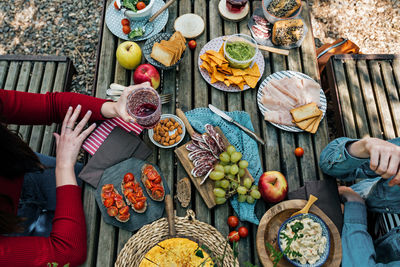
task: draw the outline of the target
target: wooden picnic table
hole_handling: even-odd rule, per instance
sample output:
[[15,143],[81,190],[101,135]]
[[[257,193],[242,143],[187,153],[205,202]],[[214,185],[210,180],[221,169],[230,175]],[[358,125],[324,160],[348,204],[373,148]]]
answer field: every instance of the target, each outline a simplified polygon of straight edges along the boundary
[[[287,177],[290,191],[301,187],[305,181],[317,180],[325,178],[318,166],[320,153],[328,142],[328,132],[326,119],[323,120],[316,134],[312,135],[308,133],[293,133],[280,130],[265,121],[258,109],[256,100],[257,88],[238,93],[225,93],[210,86],[202,77],[198,69],[198,58],[200,49],[210,40],[219,36],[240,33],[250,34],[246,20],[236,23],[223,20],[219,15],[217,6],[220,0],[201,1],[181,0],[175,2],[169,9],[169,20],[164,30],[172,33],[174,20],[180,15],[193,12],[203,17],[206,23],[206,28],[203,34],[196,39],[197,47],[194,51],[188,50],[177,68],[161,72],[162,79],[161,90],[162,94],[173,94],[173,101],[162,107],[162,113],[174,113],[177,107],[185,111],[200,107],[205,107],[210,103],[226,111],[244,110],[250,114],[256,133],[267,141],[265,146],[259,146],[259,152],[264,170],[279,170]],[[106,224],[103,220],[94,198],[94,188],[85,184],[84,189],[84,206],[87,223],[88,247],[88,255],[85,266],[112,266],[124,245],[133,233]],[[265,60],[265,68],[263,76],[260,82],[267,76],[275,72],[283,70],[292,70],[302,72],[319,81],[314,40],[311,27],[309,6],[303,1],[302,16],[309,30],[301,47],[297,49],[291,49],[288,57],[264,52]],[[106,90],[112,82],[126,85],[133,84],[132,77],[132,72],[124,69],[116,63],[115,52],[118,45],[123,41],[114,36],[103,22],[100,34],[100,40],[97,75],[94,95],[106,99]],[[154,151],[148,160],[159,166],[167,180],[172,194],[176,191],[176,182],[187,174],[175,155],[173,149],[160,149],[152,144],[145,133],[143,138]],[[233,215],[233,210],[228,203],[209,210],[192,184],[192,200],[188,208],[193,209],[198,219],[214,226],[224,235],[228,235],[229,229],[226,221],[228,216]],[[239,260],[241,264],[248,261],[261,266],[257,255],[255,238],[258,226],[245,222],[242,224],[250,229],[250,236],[239,241]],[[186,210],[175,200],[175,207],[177,216],[185,216]],[[304,147],[305,153],[301,159],[295,157],[293,151],[298,146]],[[261,1],[250,1],[252,11],[261,5]],[[107,0],[104,9],[114,0]],[[138,44],[143,45],[144,41]]]

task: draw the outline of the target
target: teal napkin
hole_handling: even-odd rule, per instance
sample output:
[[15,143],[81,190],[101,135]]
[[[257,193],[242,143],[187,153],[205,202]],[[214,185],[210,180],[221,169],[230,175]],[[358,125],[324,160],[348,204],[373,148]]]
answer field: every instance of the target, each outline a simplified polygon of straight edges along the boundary
[[[222,131],[232,145],[235,146],[236,150],[241,152],[245,161],[246,159],[249,163],[248,169],[255,181],[257,185],[259,178],[263,172],[259,155],[258,146],[255,140],[250,137],[244,132],[234,125],[226,121],[219,116],[215,114],[208,108],[198,108],[187,112],[185,114],[193,128],[200,133],[204,133],[205,131],[204,125],[208,123],[214,126],[218,126]],[[258,225],[259,221],[254,213],[255,203],[249,204],[246,202],[240,204],[237,200],[237,195],[230,199],[230,201],[233,208],[241,220],[248,221]],[[225,112],[236,121],[250,130],[254,131],[249,114],[242,111],[236,111],[232,112]]]

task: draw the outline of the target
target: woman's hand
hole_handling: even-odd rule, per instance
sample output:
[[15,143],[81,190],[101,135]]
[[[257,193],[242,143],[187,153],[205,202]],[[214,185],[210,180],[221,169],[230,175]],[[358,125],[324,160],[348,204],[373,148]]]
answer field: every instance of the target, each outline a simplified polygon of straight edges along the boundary
[[144,83],[130,86],[125,88],[123,92],[117,102],[105,102],[101,108],[101,113],[104,117],[108,118],[119,117],[123,119],[124,121],[134,123],[135,121],[127,112],[126,107],[127,103],[127,99],[130,93],[137,88],[146,87],[151,87],[151,85],[148,81]]
[[60,134],[54,133],[56,140],[57,149],[56,150],[56,185],[59,186],[67,184],[76,184],[74,172],[74,166],[80,149],[83,142],[86,138],[95,128],[95,123],[94,123],[84,131],[83,129],[91,116],[92,112],[88,111],[79,123],[75,127],[75,123],[81,110],[81,106],[79,104],[74,111],[72,107],[69,107],[63,122]]
[[395,176],[389,183],[390,186],[396,185],[400,185],[400,147],[396,145],[386,141],[376,138],[365,138],[349,145],[348,150],[350,154],[356,157],[365,158],[370,158],[370,169],[374,171],[382,177],[382,178],[387,179],[393,176]]

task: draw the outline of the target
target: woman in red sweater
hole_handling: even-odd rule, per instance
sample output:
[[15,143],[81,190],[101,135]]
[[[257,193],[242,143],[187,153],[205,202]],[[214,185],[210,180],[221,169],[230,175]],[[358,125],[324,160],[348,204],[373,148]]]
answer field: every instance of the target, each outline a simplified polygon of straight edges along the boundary
[[[86,258],[86,227],[81,198],[81,189],[77,185],[76,176],[74,168],[79,150],[84,140],[96,126],[93,122],[86,130],[84,127],[88,121],[97,121],[118,116],[129,122],[134,121],[126,112],[126,96],[136,87],[134,86],[125,90],[118,102],[112,102],[84,95],[72,93],[58,93],[36,94],[5,90],[0,90],[0,266],[76,266],[82,264]],[[61,133],[55,135],[57,148],[56,152],[57,156],[53,177],[45,165],[51,161],[50,157],[45,158],[41,155],[35,154],[18,136],[7,129],[5,124],[49,124],[63,121]],[[35,228],[40,222],[36,213],[41,213],[41,209],[50,209],[53,205],[55,210],[50,233],[46,235],[46,231],[28,229],[21,227],[26,221],[35,222],[30,227]],[[21,217],[28,217],[33,215],[34,219]],[[39,159],[45,159],[42,163]]]

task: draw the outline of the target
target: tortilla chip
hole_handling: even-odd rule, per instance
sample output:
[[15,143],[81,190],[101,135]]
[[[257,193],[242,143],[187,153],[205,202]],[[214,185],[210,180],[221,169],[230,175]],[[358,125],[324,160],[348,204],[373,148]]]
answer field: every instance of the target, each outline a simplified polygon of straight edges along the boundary
[[256,77],[248,75],[244,75],[243,77],[245,81],[251,88],[255,88],[257,84],[258,80],[258,77]]
[[244,88],[245,82],[242,82],[236,85],[239,86],[239,87],[242,91]]
[[231,83],[238,84],[245,81],[244,80],[241,76],[227,76],[227,78]]
[[261,74],[260,73],[257,63],[254,63],[252,67],[250,68],[245,69],[243,70],[247,73],[245,74],[256,77],[260,77]]
[[208,55],[209,58],[215,62],[216,62],[217,65],[222,65],[223,63],[223,61],[219,58],[212,55]]
[[208,71],[209,73],[212,72],[212,68],[208,62],[207,61],[203,61],[201,65],[199,66],[202,68]]
[[[216,57],[217,58],[221,61],[223,62],[227,62],[227,61],[224,56],[224,55],[216,51],[212,50],[207,50],[206,53],[210,56]],[[222,64],[221,62],[220,66]]]
[[229,87],[231,83],[229,80],[225,79],[224,81],[225,85]]
[[248,74],[244,71],[245,70],[235,68],[231,68],[232,72],[234,76],[240,76]]
[[211,73],[210,77],[211,75],[211,81],[209,82],[214,83],[219,81],[215,78],[215,77],[213,73]]
[[209,63],[211,67],[217,66],[217,64],[214,60],[210,59]]
[[224,45],[222,44],[218,52],[219,53],[222,55],[224,55]]

